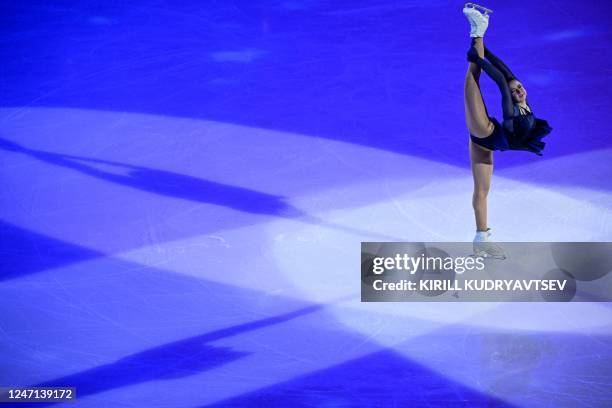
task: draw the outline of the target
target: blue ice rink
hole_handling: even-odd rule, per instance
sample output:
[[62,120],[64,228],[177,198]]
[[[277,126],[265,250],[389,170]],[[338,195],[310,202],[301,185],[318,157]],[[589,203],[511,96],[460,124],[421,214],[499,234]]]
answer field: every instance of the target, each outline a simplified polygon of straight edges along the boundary
[[[207,406],[592,407],[612,407],[612,307],[606,303],[360,303],[360,241],[470,241],[473,237],[472,183],[463,102],[469,29],[458,1],[337,0],[55,2],[51,1],[3,1],[0,22],[0,386],[76,386],[78,401],[57,407],[196,408]],[[496,152],[492,189],[489,196],[489,223],[499,241],[612,241],[612,28],[612,3],[605,1],[495,1],[484,3],[495,10],[484,42],[510,66],[527,88],[533,111],[553,126],[542,158],[527,152]],[[493,83],[483,75],[481,82],[489,113],[501,118],[500,95]]]

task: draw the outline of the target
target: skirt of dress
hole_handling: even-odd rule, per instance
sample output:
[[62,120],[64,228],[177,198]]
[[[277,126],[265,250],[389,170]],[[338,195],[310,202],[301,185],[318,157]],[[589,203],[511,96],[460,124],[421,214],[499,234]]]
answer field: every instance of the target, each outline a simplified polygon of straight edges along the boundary
[[[494,117],[490,119],[494,126],[494,130],[492,134],[485,138],[479,138],[469,134],[472,142],[491,150],[497,150],[501,151],[510,150],[519,150],[528,151],[542,157],[542,151],[546,144],[541,140],[553,130],[545,120],[536,118],[534,122],[533,128],[526,132],[507,132]],[[520,127],[515,124],[515,129],[520,129]]]

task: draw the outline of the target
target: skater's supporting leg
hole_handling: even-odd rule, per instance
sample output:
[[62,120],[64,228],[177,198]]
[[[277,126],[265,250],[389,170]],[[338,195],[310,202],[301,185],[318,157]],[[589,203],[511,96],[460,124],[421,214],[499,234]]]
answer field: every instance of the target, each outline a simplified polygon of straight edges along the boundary
[[493,169],[493,152],[485,149],[475,144],[470,140],[469,145],[471,165],[474,184],[473,198],[472,202],[475,216],[476,226],[478,231],[487,231],[487,198],[490,188]]
[[[479,81],[481,70],[477,64],[470,62],[466,76],[464,90],[464,103],[465,107],[466,123],[470,133],[476,137],[484,138],[490,135],[493,131],[493,124],[490,122],[488,113],[481,92],[479,85]],[[484,56],[484,47],[482,38],[474,38],[472,42],[480,56]]]

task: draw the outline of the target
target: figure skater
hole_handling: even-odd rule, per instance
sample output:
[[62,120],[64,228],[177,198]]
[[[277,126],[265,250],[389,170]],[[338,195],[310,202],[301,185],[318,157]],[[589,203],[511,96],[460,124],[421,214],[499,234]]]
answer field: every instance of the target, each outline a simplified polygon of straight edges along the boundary
[[[474,252],[495,257],[506,258],[502,248],[492,243],[492,231],[487,225],[487,200],[493,169],[493,150],[522,150],[531,152],[541,156],[545,143],[540,140],[552,130],[546,121],[535,117],[527,101],[527,92],[523,85],[503,62],[484,46],[483,37],[488,27],[490,10],[472,3],[466,3],[462,11],[470,23],[471,46],[467,54],[469,64],[465,82],[464,97],[466,120],[470,135],[469,145],[471,165],[474,182],[473,205],[476,223],[476,234],[474,240]],[[498,86],[501,94],[503,126],[494,118],[489,116],[479,86],[479,78],[482,69]]]

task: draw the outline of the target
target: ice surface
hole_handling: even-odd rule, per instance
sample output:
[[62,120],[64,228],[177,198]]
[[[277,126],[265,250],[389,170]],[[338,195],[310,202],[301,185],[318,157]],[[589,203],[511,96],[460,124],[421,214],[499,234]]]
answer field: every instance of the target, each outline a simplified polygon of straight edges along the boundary
[[[7,4],[2,14],[0,141],[0,385],[77,385],[80,407],[195,407],[207,405],[328,406],[610,406],[612,309],[605,303],[555,304],[363,304],[359,302],[359,245],[361,241],[466,241],[473,235],[472,189],[462,97],[468,42],[460,2],[379,1],[149,2],[71,4],[65,7],[30,1]],[[498,240],[514,241],[610,241],[612,237],[612,140],[608,130],[611,51],[609,25],[612,8],[605,2],[593,2],[576,12],[572,2],[496,3],[486,41],[524,79],[534,110],[554,126],[542,158],[523,152],[497,153],[488,214]],[[489,112],[499,117],[499,95],[489,80],[481,80]]]

